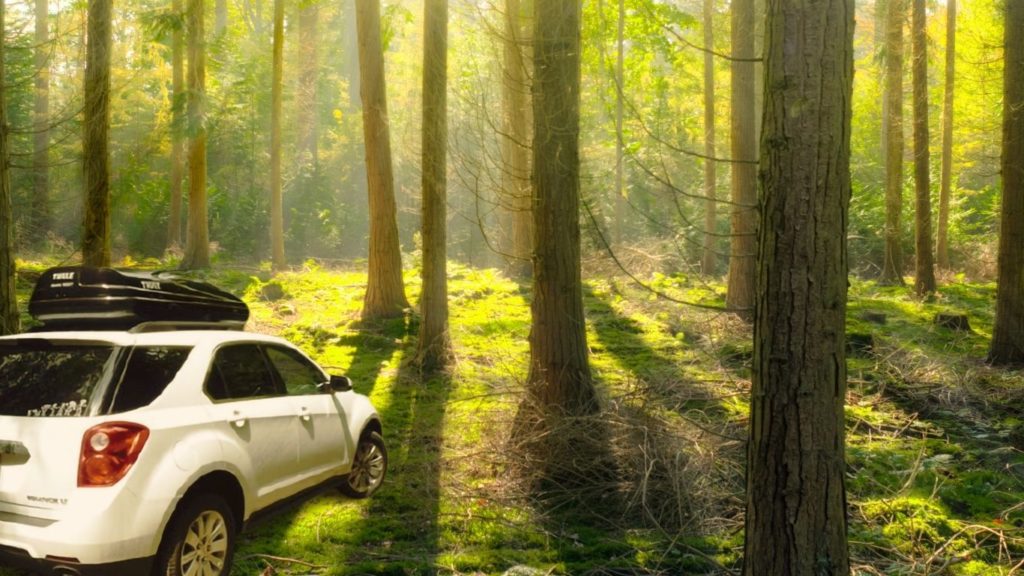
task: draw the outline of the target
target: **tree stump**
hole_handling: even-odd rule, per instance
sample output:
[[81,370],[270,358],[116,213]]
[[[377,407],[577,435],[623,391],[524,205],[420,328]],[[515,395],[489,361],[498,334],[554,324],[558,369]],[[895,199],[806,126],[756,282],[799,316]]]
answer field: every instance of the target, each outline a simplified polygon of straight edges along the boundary
[[887,314],[880,312],[867,311],[862,314],[862,319],[873,324],[884,325],[887,323]]
[[261,289],[261,295],[265,300],[273,302],[283,299],[286,295],[283,287],[278,282],[273,282],[264,285]]
[[872,334],[864,333],[848,333],[846,340],[846,350],[848,355],[856,357],[864,357],[868,356],[873,352],[874,346],[874,338]]
[[969,332],[973,332],[970,326],[968,316],[964,314],[937,313],[933,322],[939,326],[956,331]]

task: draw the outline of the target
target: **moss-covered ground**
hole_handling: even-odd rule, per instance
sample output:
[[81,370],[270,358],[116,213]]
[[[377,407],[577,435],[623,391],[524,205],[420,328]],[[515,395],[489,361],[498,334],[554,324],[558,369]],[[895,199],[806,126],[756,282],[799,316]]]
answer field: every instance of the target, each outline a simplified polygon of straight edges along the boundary
[[[614,458],[597,491],[575,499],[534,492],[509,441],[510,425],[521,399],[528,358],[529,288],[493,271],[450,266],[451,332],[457,359],[448,374],[423,377],[409,361],[416,348],[416,315],[371,324],[358,319],[366,274],[355,269],[327,269],[311,263],[273,278],[266,270],[214,270],[208,279],[244,297],[253,311],[249,329],[282,336],[304,349],[332,372],[351,375],[358,391],[369,395],[382,415],[392,464],[385,485],[371,501],[351,501],[331,492],[292,507],[252,527],[240,539],[235,574],[277,574],[618,574],[728,573],[738,569],[742,554],[743,458],[751,357],[750,326],[730,315],[675,304],[616,278],[592,278],[584,286],[591,360],[604,405],[601,417]],[[849,357],[849,392],[846,411],[850,542],[856,574],[1013,574],[1024,568],[1024,374],[988,367],[983,361],[992,327],[994,285],[957,282],[944,286],[936,299],[922,303],[907,288],[887,288],[852,280],[847,331],[862,338]],[[721,305],[724,287],[681,275],[651,277],[651,284],[678,299]],[[968,314],[971,332],[950,330],[932,322],[938,312]],[[24,263],[22,304],[41,264]],[[405,278],[412,303],[419,294],[418,276],[412,271]]]

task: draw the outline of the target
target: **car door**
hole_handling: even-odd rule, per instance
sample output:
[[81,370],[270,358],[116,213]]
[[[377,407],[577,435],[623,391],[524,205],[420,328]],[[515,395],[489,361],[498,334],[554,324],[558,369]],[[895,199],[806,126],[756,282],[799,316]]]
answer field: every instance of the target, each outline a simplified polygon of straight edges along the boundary
[[348,442],[345,436],[348,427],[345,422],[345,415],[332,394],[323,385],[329,382],[329,378],[313,363],[298,351],[283,345],[267,345],[265,349],[266,355],[284,385],[297,415],[300,426],[298,447],[300,463],[306,477],[320,479],[337,474],[347,467],[349,457]]
[[291,402],[257,344],[242,343],[221,346],[215,353],[205,386],[206,393],[214,402],[214,414],[230,428],[229,436],[249,457],[251,479],[257,495],[256,507],[261,508],[295,492],[296,476],[300,471],[298,446],[300,429],[299,419]]

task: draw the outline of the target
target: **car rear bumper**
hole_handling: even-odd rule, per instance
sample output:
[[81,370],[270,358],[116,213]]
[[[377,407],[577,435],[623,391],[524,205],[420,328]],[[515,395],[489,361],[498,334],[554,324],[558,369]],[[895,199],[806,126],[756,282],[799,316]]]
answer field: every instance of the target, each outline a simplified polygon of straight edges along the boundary
[[7,566],[28,570],[44,575],[77,576],[138,576],[151,573],[153,557],[139,558],[103,564],[82,564],[71,558],[50,557],[42,558],[34,558],[25,550],[14,547],[0,545],[0,564]]
[[152,558],[156,553],[156,535],[159,531],[159,518],[143,513],[147,510],[166,510],[167,502],[140,502],[129,490],[105,493],[97,491],[59,511],[56,518],[44,519],[22,513],[6,512],[0,513],[0,562],[16,565],[45,574],[85,575],[146,574],[145,570],[140,571],[136,566],[146,558]]

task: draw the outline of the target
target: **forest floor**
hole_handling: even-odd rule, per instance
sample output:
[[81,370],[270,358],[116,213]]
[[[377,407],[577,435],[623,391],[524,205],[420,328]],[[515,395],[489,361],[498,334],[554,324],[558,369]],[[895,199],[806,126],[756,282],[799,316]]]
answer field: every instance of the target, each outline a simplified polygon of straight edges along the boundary
[[[604,404],[599,420],[606,431],[610,470],[588,488],[549,486],[540,491],[510,440],[510,427],[522,397],[528,357],[529,288],[492,271],[450,265],[451,332],[458,359],[448,375],[423,379],[409,361],[416,349],[416,315],[373,324],[358,320],[366,275],[353,269],[329,269],[311,263],[273,278],[264,270],[214,270],[205,278],[244,297],[252,309],[251,330],[280,335],[303,348],[331,372],[351,375],[357,391],[369,395],[382,416],[392,464],[383,488],[370,501],[352,501],[331,493],[302,503],[253,526],[241,539],[234,574],[390,574],[627,575],[737,572],[742,558],[744,449],[752,350],[749,325],[733,316],[675,304],[612,276],[586,280],[585,297],[592,365]],[[983,361],[990,338],[995,287],[953,278],[930,303],[915,299],[910,288],[884,288],[854,278],[850,291],[848,333],[869,336],[850,350],[846,419],[851,554],[857,574],[1015,574],[1024,569],[1024,373],[989,368]],[[653,275],[651,286],[678,299],[721,305],[725,288],[693,277]],[[969,315],[972,331],[956,331],[932,322],[939,312]],[[40,263],[23,263],[22,306]],[[418,299],[419,276],[411,271],[406,277],[410,301]]]

